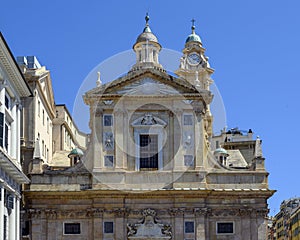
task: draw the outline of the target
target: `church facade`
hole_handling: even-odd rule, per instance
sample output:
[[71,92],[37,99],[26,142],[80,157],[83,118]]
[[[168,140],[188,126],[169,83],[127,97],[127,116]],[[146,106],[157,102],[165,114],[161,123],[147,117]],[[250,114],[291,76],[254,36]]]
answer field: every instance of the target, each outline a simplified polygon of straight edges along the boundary
[[[267,223],[266,217],[268,212],[267,199],[275,192],[268,189],[268,174],[265,169],[260,139],[253,140],[251,134],[239,137],[229,144],[223,135],[213,136],[212,124],[213,117],[209,108],[214,96],[210,90],[212,69],[209,64],[200,38],[192,26],[192,33],[187,37],[176,75],[169,75],[159,61],[161,46],[151,30],[146,15],[146,25],[133,47],[137,61],[125,75],[104,85],[98,77],[97,86],[84,94],[84,102],[90,107],[90,141],[84,154],[70,167],[60,168],[44,165],[37,153],[32,161],[33,170],[29,175],[31,182],[29,189],[24,192],[30,233],[26,238],[35,239],[172,239],[180,240],[203,239],[265,239]],[[249,147],[239,150],[240,145]]]

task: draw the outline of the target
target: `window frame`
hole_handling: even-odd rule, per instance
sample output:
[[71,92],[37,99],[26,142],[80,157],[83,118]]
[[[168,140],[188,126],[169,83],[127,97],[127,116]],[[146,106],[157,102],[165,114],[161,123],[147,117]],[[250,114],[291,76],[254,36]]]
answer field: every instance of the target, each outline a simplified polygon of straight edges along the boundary
[[[63,222],[63,235],[81,235],[82,233],[82,226],[80,222]],[[66,230],[65,228],[66,224],[79,224],[79,233],[66,233],[65,230]]]
[[[104,155],[104,160],[103,164],[105,168],[114,168],[115,164],[115,162],[114,155],[112,155],[106,154],[108,155]],[[105,161],[107,157],[112,157],[112,166],[107,166],[105,163],[107,162]]]
[[[159,168],[159,155],[158,157],[159,151],[159,138],[158,134],[143,133],[139,135],[139,163],[140,169],[141,171],[145,171],[158,170]],[[147,146],[141,146],[142,142],[141,143],[142,137],[143,136],[148,136],[148,140],[150,137],[150,141],[148,145],[147,143]],[[148,159],[147,162],[146,167],[142,167],[142,159],[143,159],[140,155],[145,154],[149,157],[144,157],[144,159],[149,158]],[[155,137],[153,138],[155,145],[155,149],[152,150],[150,145],[151,143],[151,137]],[[152,163],[151,160],[152,157],[156,159],[153,160],[157,162],[156,163]],[[151,167],[151,163],[153,165],[157,165],[157,167]],[[143,149],[143,147],[145,147],[148,149]]]
[[[113,114],[103,114],[103,122],[102,123],[103,127],[113,127],[114,125],[114,119]],[[106,125],[105,122],[105,118],[107,117],[111,117],[111,120],[110,125]]]
[[[216,224],[216,235],[234,235],[235,233],[235,222],[233,221],[217,221]],[[222,223],[224,224],[228,223],[232,223],[232,231],[233,229],[232,233],[219,233],[218,230],[218,224],[222,224]]]
[[[115,232],[115,226],[114,221],[110,220],[111,221],[103,221],[103,234],[108,235],[113,235]],[[112,232],[105,232],[105,224],[108,223],[112,223]]]
[[[184,234],[195,234],[195,221],[193,220],[185,220],[184,223]],[[193,225],[193,232],[188,232],[186,231],[187,227],[186,229],[186,223],[192,223]]]

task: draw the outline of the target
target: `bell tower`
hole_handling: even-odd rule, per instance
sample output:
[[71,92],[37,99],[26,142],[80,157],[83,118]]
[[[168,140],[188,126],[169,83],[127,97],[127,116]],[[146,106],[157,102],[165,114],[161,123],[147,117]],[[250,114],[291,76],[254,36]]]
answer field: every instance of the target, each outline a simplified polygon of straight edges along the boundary
[[208,58],[205,54],[205,48],[203,48],[201,40],[199,36],[195,32],[195,20],[193,19],[191,28],[192,32],[187,38],[185,44],[185,48],[182,50],[183,54],[180,60],[180,64],[179,68],[175,73],[181,77],[185,78],[187,80],[192,84],[196,86],[200,90],[209,90],[209,87],[213,81],[209,76],[215,71],[209,66]]
[[[185,42],[185,46],[182,52],[183,54],[180,60],[180,64],[179,68],[175,72],[177,75],[185,79],[189,82],[196,87],[196,89],[204,95],[210,92],[210,85],[214,82],[211,78],[211,74],[215,71],[210,67],[207,56],[205,56],[205,48],[203,48],[201,38],[195,33],[195,21],[193,18],[192,22],[191,33],[187,38]],[[206,106],[206,110],[203,117],[205,124],[206,135],[208,139],[212,136],[212,125],[213,117],[210,110],[210,106],[209,102]]]

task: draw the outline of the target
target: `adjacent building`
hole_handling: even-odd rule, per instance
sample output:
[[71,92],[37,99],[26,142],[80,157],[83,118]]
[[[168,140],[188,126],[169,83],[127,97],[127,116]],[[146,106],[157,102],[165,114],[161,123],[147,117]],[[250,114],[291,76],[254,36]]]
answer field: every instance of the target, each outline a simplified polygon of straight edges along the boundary
[[[90,108],[90,125],[91,133],[89,143],[85,152],[73,149],[68,156],[72,161],[70,167],[43,166],[44,162],[37,150],[32,163],[32,169],[39,170],[30,172],[31,183],[25,194],[30,239],[173,239],[177,240],[188,239],[244,239],[260,240],[267,238],[268,209],[267,200],[275,192],[268,187],[268,173],[265,169],[260,138],[254,140],[250,130],[245,134],[235,129],[214,136],[212,127],[213,117],[209,108],[214,96],[210,90],[211,75],[214,71],[210,66],[201,40],[193,25],[191,34],[187,37],[178,69],[175,73],[168,73],[159,62],[159,54],[162,48],[157,38],[151,31],[147,14],[145,27],[134,44],[133,49],[136,55],[136,62],[125,75],[102,85],[99,77],[96,87],[85,93],[84,101]],[[74,141],[76,133],[69,124],[70,116],[62,105],[58,111],[59,121],[54,119],[53,124],[59,127],[54,132],[55,149],[61,151],[69,150],[82,143]]]
[[70,162],[68,156],[72,150],[77,151],[85,151],[87,145],[88,139],[88,135],[80,131],[76,125],[74,121],[65,104],[57,104],[55,107],[56,112],[56,116],[53,122],[53,150],[54,152],[51,165],[56,166],[70,166]]
[[300,239],[300,230],[299,219],[300,213],[299,215],[300,209],[300,198],[290,198],[292,199],[285,200],[281,203],[280,207],[280,211],[274,216],[273,225],[273,229],[270,229],[270,232],[274,232],[275,238],[273,239],[280,240],[296,240]]
[[32,94],[29,87],[26,82],[2,34],[0,32],[0,240],[15,239],[20,239],[20,216],[21,194],[21,184],[29,184],[29,180],[22,170],[20,153],[21,149],[19,140],[22,132],[21,120],[22,116],[22,99],[25,98],[30,97]]
[[23,126],[21,134],[21,156],[23,165],[23,169],[26,174],[28,174],[31,167],[30,165],[33,157],[34,148],[36,140],[39,140],[41,151],[41,158],[45,164],[51,164],[53,151],[53,143],[52,136],[53,120],[55,117],[55,105],[50,72],[45,66],[41,66],[39,62],[35,56],[28,56],[26,57],[17,57],[18,63],[33,94],[34,96],[23,99],[22,103],[24,107],[23,114]]

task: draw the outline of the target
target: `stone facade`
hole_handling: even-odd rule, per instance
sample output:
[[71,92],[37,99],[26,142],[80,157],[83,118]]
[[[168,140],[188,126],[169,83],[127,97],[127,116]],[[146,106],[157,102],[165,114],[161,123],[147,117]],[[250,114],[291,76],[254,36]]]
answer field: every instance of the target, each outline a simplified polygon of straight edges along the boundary
[[25,81],[24,77],[19,69],[17,64],[4,38],[0,31],[0,240],[15,239],[20,239],[20,216],[21,194],[21,185],[29,183],[29,180],[22,171],[20,152],[21,118],[23,105],[21,104],[22,98],[31,96],[31,92]]
[[146,16],[146,25],[133,47],[136,54],[136,63],[126,75],[103,85],[98,77],[97,87],[84,94],[84,100],[90,109],[90,141],[83,157],[74,166],[66,168],[57,168],[45,165],[41,173],[31,173],[31,186],[25,193],[31,239],[192,239],[244,239],[264,240],[267,235],[267,199],[275,192],[268,189],[268,174],[265,169],[260,140],[247,139],[253,144],[252,154],[239,151],[239,146],[243,146],[244,138],[236,142],[234,149],[212,147],[212,141],[219,137],[212,134],[212,125],[213,117],[210,111],[210,105],[213,99],[210,89],[212,69],[209,64],[202,43],[193,26],[192,33],[187,39],[176,77],[167,73],[159,62],[158,57],[161,47],[156,37],[151,31],[148,22],[150,17]]

